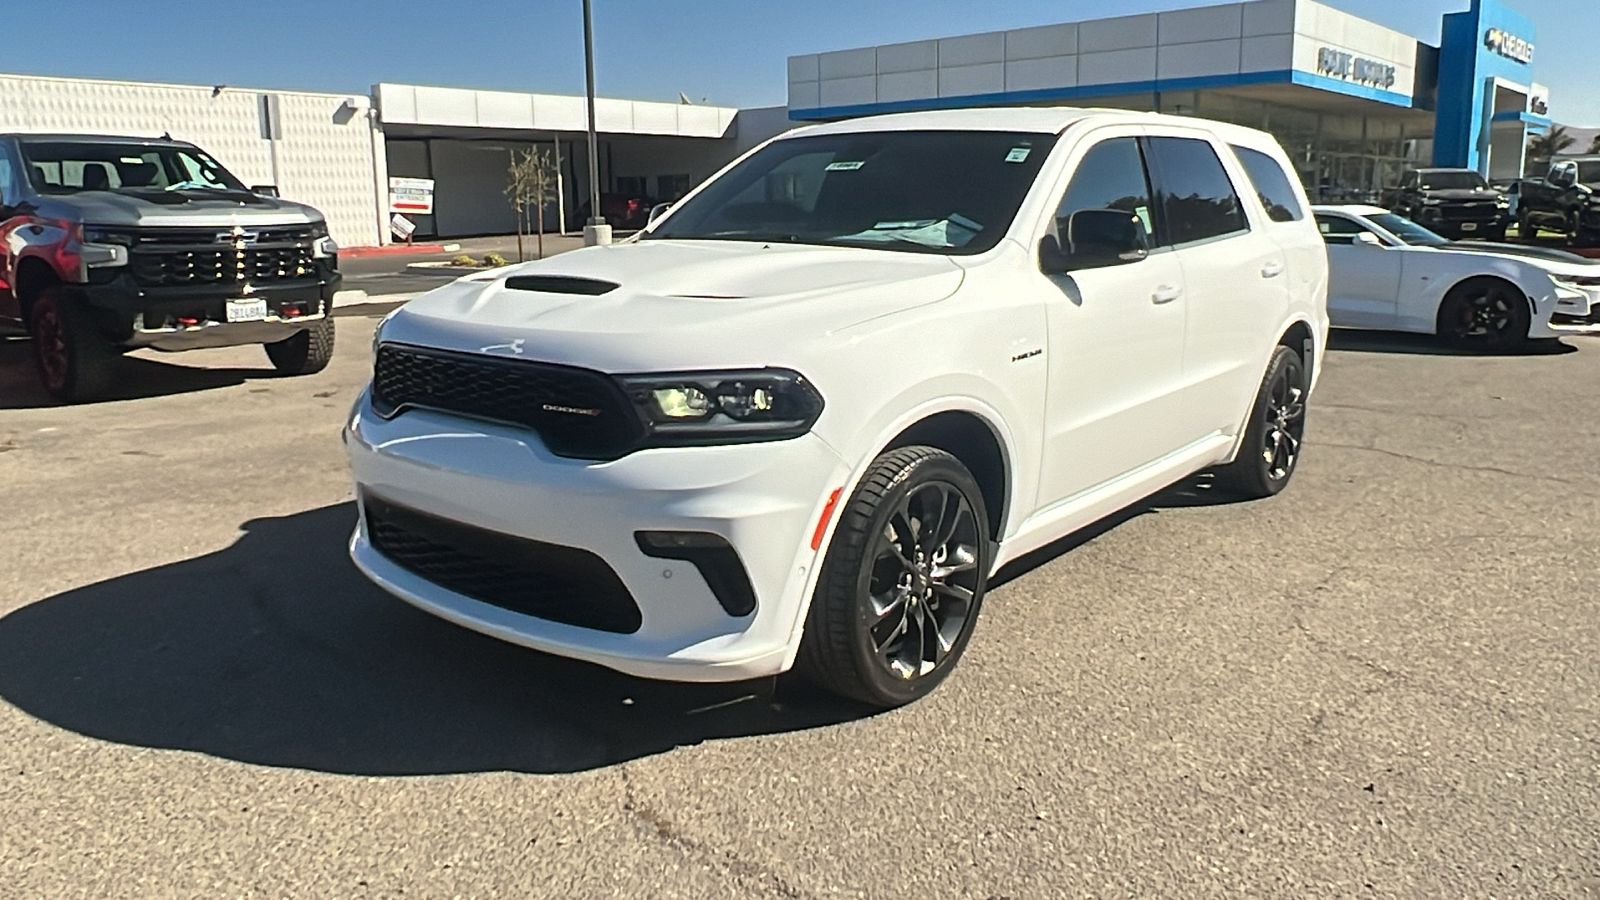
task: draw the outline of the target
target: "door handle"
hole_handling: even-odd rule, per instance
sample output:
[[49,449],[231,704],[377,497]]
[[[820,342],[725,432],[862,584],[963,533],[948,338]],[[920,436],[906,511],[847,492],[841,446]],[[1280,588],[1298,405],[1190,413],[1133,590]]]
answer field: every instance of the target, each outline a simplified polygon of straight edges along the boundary
[[1285,267],[1283,263],[1276,261],[1270,261],[1263,265],[1261,272],[1262,277],[1267,278],[1274,278],[1284,273]]
[[1182,288],[1163,285],[1157,288],[1152,295],[1152,299],[1155,304],[1163,304],[1171,302],[1177,299],[1182,295]]

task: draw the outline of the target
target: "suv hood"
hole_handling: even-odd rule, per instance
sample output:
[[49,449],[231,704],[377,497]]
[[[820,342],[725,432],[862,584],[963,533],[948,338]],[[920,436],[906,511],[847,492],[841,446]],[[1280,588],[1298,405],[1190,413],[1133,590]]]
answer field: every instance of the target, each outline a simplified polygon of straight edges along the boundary
[[230,227],[234,225],[303,224],[321,221],[323,216],[310,206],[270,197],[233,194],[209,198],[200,192],[186,192],[164,196],[155,191],[148,195],[113,191],[85,191],[67,195],[54,195],[41,198],[39,204],[43,213],[86,224],[114,227]]
[[[945,256],[881,250],[727,241],[683,241],[651,240],[578,250],[550,259],[469,276],[413,299],[384,322],[383,340],[468,352],[504,354],[613,372],[793,364],[791,354],[808,341],[865,321],[943,299],[959,287],[965,271]],[[519,276],[541,276],[552,280],[521,290]],[[617,285],[601,294],[565,292],[579,289],[604,290],[593,280]]]

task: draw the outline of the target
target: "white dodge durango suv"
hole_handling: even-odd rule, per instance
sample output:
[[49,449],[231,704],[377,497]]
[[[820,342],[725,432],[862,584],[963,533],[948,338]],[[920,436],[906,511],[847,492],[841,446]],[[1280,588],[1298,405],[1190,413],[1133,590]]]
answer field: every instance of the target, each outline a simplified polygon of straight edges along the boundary
[[930,691],[956,664],[973,632],[989,578],[1001,565],[1202,469],[1218,467],[1218,486],[1252,498],[1277,494],[1293,474],[1326,335],[1327,257],[1306,199],[1281,148],[1264,133],[1197,120],[1113,111],[1009,108],[890,115],[796,129],[753,150],[685,198],[633,240],[467,277],[417,298],[385,319],[375,339],[375,374],[345,429],[362,514],[350,551],[377,584],[426,611],[495,637],[649,678],[722,682],[800,670],[829,689],[880,707],[906,703]]

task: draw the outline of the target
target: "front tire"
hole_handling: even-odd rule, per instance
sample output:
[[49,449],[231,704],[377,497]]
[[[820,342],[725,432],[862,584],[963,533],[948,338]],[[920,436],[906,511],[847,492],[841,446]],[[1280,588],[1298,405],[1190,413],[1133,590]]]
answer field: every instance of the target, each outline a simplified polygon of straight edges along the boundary
[[1437,332],[1442,339],[1457,349],[1486,352],[1503,352],[1516,349],[1527,341],[1531,322],[1531,311],[1520,289],[1510,283],[1496,277],[1477,277],[1465,281],[1449,290],[1441,304],[1437,318]]
[[264,345],[269,359],[276,370],[284,375],[307,375],[319,372],[326,368],[332,358],[335,341],[335,330],[332,318],[325,318],[309,328],[281,341]]
[[84,402],[102,398],[109,393],[115,380],[115,369],[121,353],[94,326],[82,302],[64,287],[58,285],[45,288],[34,302],[28,319],[36,364],[43,387],[52,398],[69,403]]
[[1252,407],[1238,454],[1234,461],[1216,471],[1216,483],[1219,488],[1242,499],[1263,499],[1277,495],[1287,486],[1297,467],[1303,442],[1308,388],[1304,364],[1300,356],[1289,347],[1277,346],[1274,351]]
[[991,563],[990,529],[981,489],[965,466],[951,454],[925,445],[890,450],[875,460],[840,515],[809,611],[796,665],[800,674],[827,690],[882,709],[908,704],[932,691],[954,668],[970,639],[982,602]]

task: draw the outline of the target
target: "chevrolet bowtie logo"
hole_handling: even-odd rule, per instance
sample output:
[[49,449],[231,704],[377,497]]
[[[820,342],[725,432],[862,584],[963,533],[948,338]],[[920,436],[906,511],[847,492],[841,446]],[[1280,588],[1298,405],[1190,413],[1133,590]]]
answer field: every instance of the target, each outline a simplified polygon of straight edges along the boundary
[[229,243],[239,246],[243,246],[258,243],[260,236],[259,232],[247,230],[239,226],[234,226],[230,231],[219,232],[216,236],[216,241],[223,243]]

